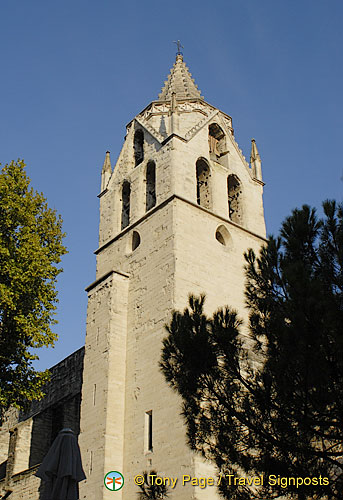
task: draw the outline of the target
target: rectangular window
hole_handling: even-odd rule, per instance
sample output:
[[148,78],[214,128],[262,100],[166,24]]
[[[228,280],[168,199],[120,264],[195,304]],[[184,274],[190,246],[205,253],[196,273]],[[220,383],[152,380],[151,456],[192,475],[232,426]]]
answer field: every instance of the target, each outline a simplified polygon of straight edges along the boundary
[[151,410],[145,413],[145,451],[146,453],[154,451],[153,450],[152,429],[152,410]]

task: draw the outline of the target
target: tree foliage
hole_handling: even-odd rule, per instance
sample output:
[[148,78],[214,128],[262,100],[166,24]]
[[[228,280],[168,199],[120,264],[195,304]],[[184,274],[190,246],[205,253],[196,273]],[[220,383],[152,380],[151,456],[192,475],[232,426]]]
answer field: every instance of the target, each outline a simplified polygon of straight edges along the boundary
[[152,470],[149,473],[145,471],[142,475],[144,478],[144,483],[141,485],[139,485],[140,490],[137,494],[138,500],[162,500],[168,497],[168,488],[165,483],[160,484],[156,484],[155,478],[159,476],[156,471]]
[[10,405],[24,409],[26,402],[42,397],[42,388],[48,377],[48,372],[35,372],[31,362],[38,357],[33,354],[33,349],[52,345],[57,337],[51,330],[51,326],[56,322],[53,318],[57,300],[56,279],[62,269],[56,266],[60,261],[60,256],[67,252],[62,243],[64,235],[62,231],[62,221],[55,211],[49,208],[43,195],[29,187],[30,180],[26,174],[24,162],[19,160],[4,166],[0,174],[0,419]]
[[[220,309],[209,319],[203,312],[204,297],[190,297],[189,306],[183,313],[174,312],[163,347],[161,367],[167,381],[182,396],[189,446],[216,464],[220,474],[229,474],[250,479],[263,474],[263,487],[230,484],[227,479],[220,482],[220,489],[225,498],[236,500],[284,498],[313,499],[343,499],[343,209],[330,200],[323,203],[325,218],[319,221],[314,209],[304,206],[285,220],[278,239],[271,237],[258,256],[250,249],[246,254],[246,300],[250,313],[248,326],[243,330],[236,312],[227,307]],[[309,485],[294,484],[289,478],[311,478]],[[273,475],[281,479],[275,485]]]

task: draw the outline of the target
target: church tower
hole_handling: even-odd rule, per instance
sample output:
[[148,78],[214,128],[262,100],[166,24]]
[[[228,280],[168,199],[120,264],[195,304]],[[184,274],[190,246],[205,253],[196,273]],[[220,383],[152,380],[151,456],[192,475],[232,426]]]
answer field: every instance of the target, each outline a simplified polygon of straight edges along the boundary
[[107,151],[101,175],[99,248],[95,252],[97,256],[96,279],[87,289],[89,297],[82,397],[80,446],[87,479],[81,485],[80,500],[113,499],[113,493],[104,487],[104,475],[110,471],[120,471],[125,477],[125,486],[115,493],[117,500],[135,500],[138,489],[132,478],[144,471],[156,470],[160,476],[179,477],[179,483],[171,493],[171,498],[181,500],[218,498],[216,487],[201,488],[179,484],[183,474],[199,477],[214,474],[211,467],[190,451],[186,443],[185,429],[180,412],[180,399],[167,384],[159,368],[162,340],[166,335],[165,324],[170,322],[172,310],[184,310],[190,294],[206,293],[205,311],[210,315],[220,306],[228,304],[246,318],[244,307],[244,288],[243,253],[249,248],[259,249],[265,238],[265,227],[262,198],[263,186],[260,157],[254,139],[252,145],[250,167],[235,140],[231,117],[206,102],[195,84],[180,52],[157,100],[152,102],[128,124],[125,141],[113,171]]

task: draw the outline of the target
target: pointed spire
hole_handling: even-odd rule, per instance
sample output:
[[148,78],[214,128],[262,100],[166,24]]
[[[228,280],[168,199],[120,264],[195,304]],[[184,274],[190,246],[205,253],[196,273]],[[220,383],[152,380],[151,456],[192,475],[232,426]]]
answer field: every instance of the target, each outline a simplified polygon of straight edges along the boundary
[[183,55],[178,52],[176,56],[176,60],[165,83],[159,96],[159,100],[171,100],[172,96],[172,93],[175,93],[176,99],[195,98],[203,99],[199,90],[193,79],[191,74],[183,59]]
[[257,147],[255,139],[251,139],[252,146],[251,149],[251,153],[250,160],[252,164],[257,159],[261,161],[259,153]]
[[262,164],[260,156],[257,147],[255,139],[251,139],[251,150],[250,161],[253,172],[254,177],[258,180],[262,181],[262,173],[261,164]]
[[105,188],[106,190],[107,185],[112,173],[112,170],[110,158],[110,153],[111,152],[107,151],[102,169],[101,176],[101,193]]
[[102,169],[102,173],[107,172],[112,173],[111,163],[110,158],[110,152],[108,151],[107,150],[104,162]]

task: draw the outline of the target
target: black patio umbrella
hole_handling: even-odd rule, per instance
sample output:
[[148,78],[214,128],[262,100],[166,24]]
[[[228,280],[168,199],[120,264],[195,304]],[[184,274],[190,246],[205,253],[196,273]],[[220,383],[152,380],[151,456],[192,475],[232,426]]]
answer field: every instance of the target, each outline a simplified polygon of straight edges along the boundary
[[40,500],[79,500],[78,483],[86,478],[82,466],[80,452],[76,437],[71,429],[62,429],[59,433],[53,443],[39,468],[36,475],[45,482],[43,495]]

